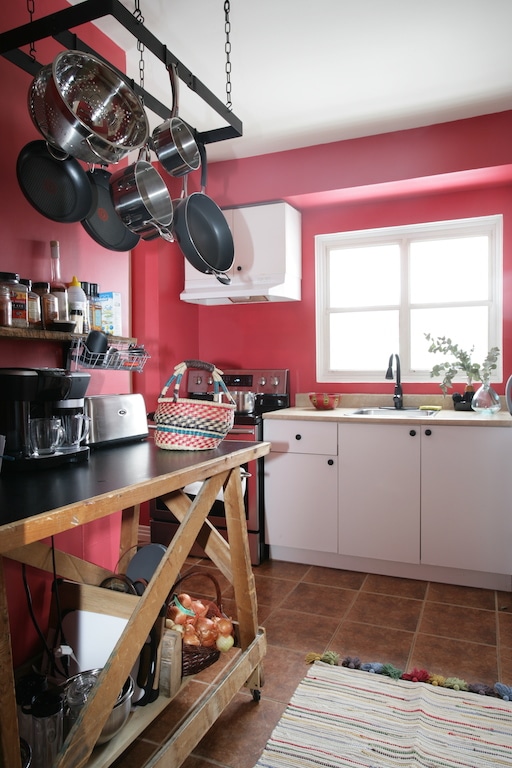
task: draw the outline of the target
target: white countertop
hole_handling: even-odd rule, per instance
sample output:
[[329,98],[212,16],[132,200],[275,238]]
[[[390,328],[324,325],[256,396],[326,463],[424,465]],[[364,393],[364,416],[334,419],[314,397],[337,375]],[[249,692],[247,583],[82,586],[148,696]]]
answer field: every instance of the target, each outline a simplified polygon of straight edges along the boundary
[[354,423],[417,424],[432,424],[468,426],[512,427],[512,417],[503,401],[501,411],[492,415],[482,415],[472,411],[454,411],[452,398],[437,395],[415,396],[404,396],[404,405],[411,407],[422,405],[432,405],[441,406],[442,410],[436,411],[435,415],[412,416],[411,411],[403,410],[386,415],[385,410],[382,414],[370,415],[354,415],[355,411],[361,408],[378,408],[383,405],[388,406],[392,403],[392,397],[387,396],[363,394],[359,395],[343,395],[339,407],[332,410],[317,410],[311,405],[307,394],[296,394],[296,406],[263,414],[263,419],[299,420]]

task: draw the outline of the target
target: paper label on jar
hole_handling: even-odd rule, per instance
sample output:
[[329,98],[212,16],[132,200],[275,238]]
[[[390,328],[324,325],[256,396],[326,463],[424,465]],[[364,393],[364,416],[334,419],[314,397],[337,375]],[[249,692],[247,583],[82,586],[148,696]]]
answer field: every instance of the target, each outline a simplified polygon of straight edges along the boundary
[[27,292],[16,290],[16,287],[12,287],[10,291],[12,306],[12,325],[25,327],[28,325],[27,312]]

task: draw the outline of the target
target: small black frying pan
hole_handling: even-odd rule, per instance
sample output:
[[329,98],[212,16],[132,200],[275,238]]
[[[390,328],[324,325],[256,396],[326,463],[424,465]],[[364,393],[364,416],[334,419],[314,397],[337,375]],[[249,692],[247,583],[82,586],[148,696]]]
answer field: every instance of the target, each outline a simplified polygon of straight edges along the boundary
[[92,204],[92,191],[85,171],[76,159],[53,148],[50,151],[45,140],[37,140],[29,143],[23,147],[17,159],[16,170],[19,185],[25,197],[32,206],[45,217],[61,223],[72,223],[80,221],[88,214]]
[[97,243],[110,250],[122,252],[132,250],[138,243],[141,237],[127,228],[115,210],[110,192],[109,180],[112,174],[102,168],[97,168],[85,173],[92,192],[92,205],[87,215],[82,219],[81,223],[85,230]]

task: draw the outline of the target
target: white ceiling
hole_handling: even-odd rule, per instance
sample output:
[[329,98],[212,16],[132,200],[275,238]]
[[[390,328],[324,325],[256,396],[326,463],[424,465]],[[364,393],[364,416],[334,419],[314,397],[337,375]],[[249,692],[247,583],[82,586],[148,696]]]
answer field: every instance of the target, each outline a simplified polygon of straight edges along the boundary
[[[220,160],[251,156],[512,109],[512,0],[306,0],[231,0],[231,71],[233,112],[243,121],[243,137],[208,145],[209,160]],[[222,101],[226,102],[224,0],[138,0],[145,26]],[[200,130],[223,126],[222,120],[181,83],[179,105],[182,118]],[[144,55],[146,89],[170,107],[170,90],[165,67],[147,50]],[[97,24],[128,52],[128,74],[139,82],[139,55],[136,42],[114,19],[107,17]],[[121,0],[132,13],[135,0]],[[150,113],[152,127],[163,120]]]

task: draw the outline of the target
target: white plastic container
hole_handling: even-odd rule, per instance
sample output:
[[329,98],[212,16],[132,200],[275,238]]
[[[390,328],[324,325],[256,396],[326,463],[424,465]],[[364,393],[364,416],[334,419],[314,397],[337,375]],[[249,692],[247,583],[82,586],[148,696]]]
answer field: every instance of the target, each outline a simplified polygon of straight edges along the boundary
[[87,297],[79,281],[76,276],[74,276],[68,288],[68,296],[69,318],[71,322],[75,322],[75,326],[74,333],[84,333],[84,320],[87,310]]

